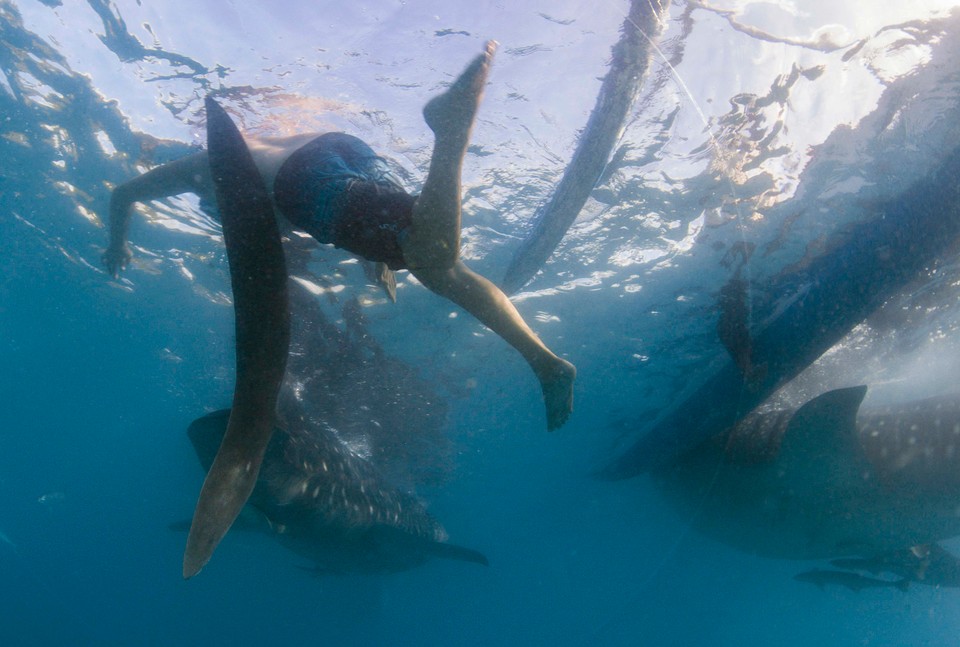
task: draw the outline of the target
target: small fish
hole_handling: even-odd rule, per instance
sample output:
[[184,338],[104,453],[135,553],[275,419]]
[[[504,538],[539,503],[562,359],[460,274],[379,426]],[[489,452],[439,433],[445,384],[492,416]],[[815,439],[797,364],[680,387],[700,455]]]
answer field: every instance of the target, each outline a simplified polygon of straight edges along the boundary
[[16,544],[4,533],[0,530],[0,543],[4,543],[11,547],[11,548],[15,553],[18,548]]
[[60,504],[65,500],[65,496],[64,492],[55,491],[44,494],[38,497],[37,502],[48,506]]
[[937,587],[960,587],[960,560],[937,544],[925,544],[885,553],[869,558],[843,558],[831,560],[831,565],[844,569],[866,571],[872,574],[888,573],[921,584]]
[[905,579],[895,580],[886,580],[868,577],[854,573],[842,571],[815,569],[794,575],[794,580],[811,583],[823,589],[829,584],[841,586],[855,592],[870,588],[895,588],[905,593],[909,586],[909,580]]

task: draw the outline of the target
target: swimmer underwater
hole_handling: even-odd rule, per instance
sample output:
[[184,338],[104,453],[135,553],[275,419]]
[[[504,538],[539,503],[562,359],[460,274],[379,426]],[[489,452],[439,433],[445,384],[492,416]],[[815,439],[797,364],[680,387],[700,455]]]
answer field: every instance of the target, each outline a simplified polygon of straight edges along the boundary
[[[492,40],[446,91],[428,101],[422,115],[436,138],[427,177],[419,196],[410,195],[393,179],[384,161],[359,139],[343,133],[305,134],[280,138],[246,138],[246,142],[258,170],[268,188],[274,211],[321,243],[331,244],[394,270],[407,269],[428,289],[460,306],[514,347],[527,362],[541,384],[548,431],[564,425],[572,410],[575,366],[552,352],[528,326],[507,296],[489,280],[469,269],[460,258],[461,204],[461,168],[496,45]],[[116,279],[132,258],[127,239],[133,204],[191,192],[212,203],[215,199],[208,157],[205,150],[156,168],[114,188],[110,205],[110,241],[102,260],[109,274]]]

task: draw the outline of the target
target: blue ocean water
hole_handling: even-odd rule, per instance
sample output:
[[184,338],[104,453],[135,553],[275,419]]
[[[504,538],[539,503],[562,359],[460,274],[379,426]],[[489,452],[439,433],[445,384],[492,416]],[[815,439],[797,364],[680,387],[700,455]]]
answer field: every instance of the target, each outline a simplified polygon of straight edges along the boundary
[[[490,567],[437,559],[405,572],[312,577],[305,561],[265,534],[231,531],[201,575],[185,582],[179,574],[185,535],[168,527],[190,517],[204,476],[185,433],[193,418],[228,405],[233,389],[233,324],[227,264],[218,227],[190,196],[145,204],[130,229],[135,262],[119,281],[101,269],[110,188],[148,169],[195,150],[204,143],[203,97],[213,91],[247,132],[271,135],[339,129],[360,136],[385,157],[412,191],[427,172],[431,140],[419,111],[492,37],[501,43],[464,169],[463,257],[473,268],[498,281],[573,157],[624,28],[627,1],[305,3],[0,0],[0,258],[0,391],[5,412],[0,449],[0,644],[669,645],[948,645],[958,641],[960,598],[954,588],[819,589],[792,579],[820,563],[750,555],[697,534],[694,515],[669,506],[646,473],[614,482],[596,476],[709,379],[730,356],[717,338],[718,294],[740,261],[751,286],[747,326],[758,331],[785,307],[768,289],[835,246],[847,231],[931,173],[960,145],[960,4],[926,0],[886,8],[872,2],[675,2],[666,10],[649,72],[616,140],[612,161],[549,262],[513,299],[539,336],[578,367],[575,412],[563,429],[546,434],[538,386],[519,357],[490,332],[401,272],[396,305],[387,301],[346,253],[314,248],[308,266],[326,322],[349,331],[344,305],[360,303],[367,341],[410,375],[419,399],[392,422],[404,434],[381,466],[424,501],[456,543],[484,552]],[[777,397],[794,405],[833,387],[867,383],[870,403],[901,401],[956,390],[959,267],[949,245],[920,279],[907,285]],[[351,410],[389,417],[375,373],[349,393]]]

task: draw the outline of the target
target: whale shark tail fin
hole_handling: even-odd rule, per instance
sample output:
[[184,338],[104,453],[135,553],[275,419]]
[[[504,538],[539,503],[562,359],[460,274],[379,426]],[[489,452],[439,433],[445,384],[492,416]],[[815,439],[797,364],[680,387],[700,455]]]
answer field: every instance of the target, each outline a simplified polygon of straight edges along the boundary
[[272,433],[278,393],[286,367],[290,329],[286,266],[279,231],[266,187],[240,132],[227,114],[211,97],[206,99],[208,147],[211,175],[214,182],[230,269],[235,311],[237,371],[233,404],[225,435],[202,488],[187,541],[183,564],[183,578],[193,577],[205,565],[247,501],[256,483],[261,463]]

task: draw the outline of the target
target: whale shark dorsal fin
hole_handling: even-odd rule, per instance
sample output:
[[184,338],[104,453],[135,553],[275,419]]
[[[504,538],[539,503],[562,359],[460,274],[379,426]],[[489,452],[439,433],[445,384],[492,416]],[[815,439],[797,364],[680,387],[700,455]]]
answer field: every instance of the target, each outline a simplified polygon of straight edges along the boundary
[[807,402],[797,410],[791,422],[791,427],[795,424],[817,423],[834,428],[844,428],[853,431],[857,413],[867,391],[867,385],[860,385],[828,391]]
[[779,467],[785,476],[801,479],[808,488],[843,487],[862,479],[869,465],[861,447],[856,431],[856,416],[867,390],[866,385],[831,390],[809,401],[797,410],[789,424],[781,445]]

